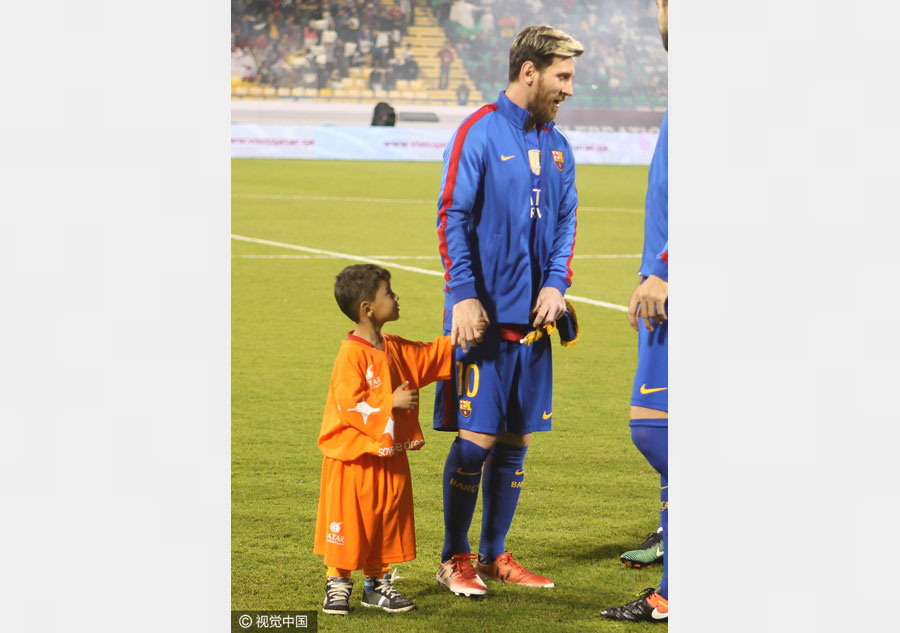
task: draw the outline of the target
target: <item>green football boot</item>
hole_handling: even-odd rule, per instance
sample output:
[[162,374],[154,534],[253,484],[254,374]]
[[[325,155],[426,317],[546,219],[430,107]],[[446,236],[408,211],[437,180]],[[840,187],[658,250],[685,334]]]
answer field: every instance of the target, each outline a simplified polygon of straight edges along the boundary
[[664,555],[664,546],[662,528],[660,528],[655,532],[650,534],[644,542],[639,545],[637,549],[625,552],[620,557],[621,562],[625,566],[636,568],[650,567],[654,564],[662,562]]

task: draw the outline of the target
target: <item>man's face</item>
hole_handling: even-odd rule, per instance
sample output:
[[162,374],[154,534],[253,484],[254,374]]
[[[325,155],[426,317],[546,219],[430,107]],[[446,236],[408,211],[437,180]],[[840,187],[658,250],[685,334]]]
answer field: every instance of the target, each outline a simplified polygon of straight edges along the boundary
[[379,286],[372,304],[372,309],[374,313],[373,319],[380,323],[384,323],[399,319],[399,296],[394,294],[390,286],[389,282],[382,281]]
[[537,78],[533,85],[528,107],[530,118],[537,125],[543,125],[555,119],[561,103],[568,97],[573,96],[573,79],[575,72],[574,59],[570,57],[560,57],[556,56],[550,65],[537,73]]
[[668,44],[667,40],[668,36],[668,0],[656,0],[658,8],[658,21],[659,29],[665,50],[668,51]]

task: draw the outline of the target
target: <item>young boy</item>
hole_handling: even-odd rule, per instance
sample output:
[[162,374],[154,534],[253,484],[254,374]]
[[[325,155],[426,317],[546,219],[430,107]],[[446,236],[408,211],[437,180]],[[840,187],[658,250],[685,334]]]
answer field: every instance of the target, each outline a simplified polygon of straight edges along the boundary
[[365,264],[348,266],[337,275],[334,292],[339,307],[357,326],[342,343],[332,374],[318,445],[324,455],[314,549],[328,567],[324,613],[347,615],[352,587],[351,571],[362,569],[366,580],[361,605],[396,612],[410,611],[416,606],[394,588],[389,564],[409,561],[416,557],[411,479],[406,451],[420,449],[424,442],[418,420],[418,389],[426,384],[451,378],[452,350],[449,337],[443,335],[431,343],[413,342],[380,331],[385,323],[399,319],[399,297],[391,291],[389,271],[376,265]]

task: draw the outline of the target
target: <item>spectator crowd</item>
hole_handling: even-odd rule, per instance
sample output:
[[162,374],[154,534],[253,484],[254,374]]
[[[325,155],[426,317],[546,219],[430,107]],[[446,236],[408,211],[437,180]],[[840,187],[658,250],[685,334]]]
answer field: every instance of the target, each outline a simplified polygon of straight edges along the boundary
[[667,96],[667,70],[665,52],[659,44],[655,0],[393,0],[392,4],[376,0],[232,0],[232,75],[244,80],[277,87],[327,88],[347,77],[354,66],[372,67],[367,79],[370,88],[393,89],[399,79],[415,80],[419,75],[419,65],[410,46],[400,46],[408,27],[415,24],[415,6],[431,9],[446,33],[452,48],[441,50],[441,77],[437,88],[448,88],[449,63],[458,55],[484,97],[490,100],[507,84],[508,48],[517,32],[529,24],[546,23],[566,31],[585,45],[585,54],[577,61],[576,96],[583,105],[622,107],[665,104]]
[[395,57],[396,50],[409,25],[414,23],[414,7],[417,0],[396,0],[389,6],[379,1],[366,0],[232,0],[232,75],[244,80],[279,87],[303,87],[321,89],[348,76],[351,66],[373,66],[370,84],[379,83],[387,87],[398,79],[413,78],[418,75],[418,65],[411,51],[407,51],[399,58]]
[[459,0],[452,2],[441,2],[437,15],[456,51],[486,97],[495,95],[507,84],[508,46],[521,28],[534,23],[546,23],[564,31],[583,43],[586,53],[577,60],[575,90],[579,103],[601,105],[664,105],[667,97],[667,63],[664,49],[660,45],[655,0]]

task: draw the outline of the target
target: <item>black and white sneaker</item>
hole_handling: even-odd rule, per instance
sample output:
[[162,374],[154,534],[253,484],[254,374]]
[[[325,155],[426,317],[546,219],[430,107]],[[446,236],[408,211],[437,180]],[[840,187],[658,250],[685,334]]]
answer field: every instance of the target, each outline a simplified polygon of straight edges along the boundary
[[667,622],[668,618],[668,601],[656,592],[656,588],[646,588],[638,599],[620,606],[616,606],[601,610],[600,615],[613,620],[626,621]]
[[353,583],[352,579],[348,578],[329,576],[326,583],[326,594],[323,606],[323,612],[327,614],[340,615],[345,615],[349,613],[349,598],[353,587]]
[[381,578],[376,578],[373,591],[364,591],[364,595],[362,599],[362,606],[367,607],[377,607],[389,612],[404,612],[412,610],[416,608],[415,604],[397,591],[393,585],[394,581],[402,578],[396,574],[396,569],[391,573],[387,573]]

